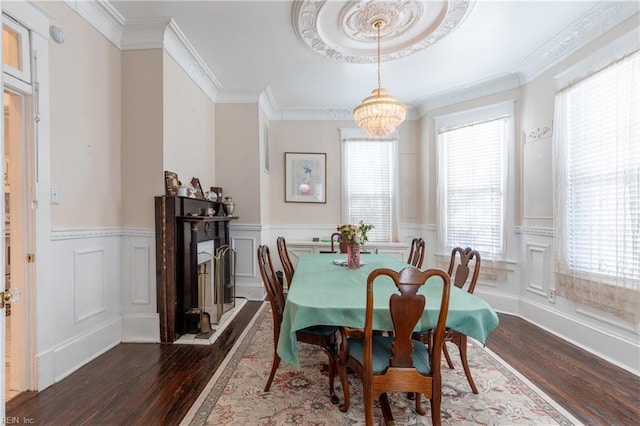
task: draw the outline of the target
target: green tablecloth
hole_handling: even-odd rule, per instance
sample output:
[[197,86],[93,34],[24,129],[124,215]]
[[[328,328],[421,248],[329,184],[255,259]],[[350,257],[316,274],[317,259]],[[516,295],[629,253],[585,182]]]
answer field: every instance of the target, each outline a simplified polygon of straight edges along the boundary
[[[333,260],[345,260],[346,254],[311,254],[300,257],[296,266],[294,277],[287,297],[277,350],[281,359],[299,369],[298,349],[295,331],[314,325],[332,325],[364,328],[367,276],[375,269],[384,267],[398,271],[410,265],[398,259],[384,255],[362,255],[361,260],[364,264],[358,269],[351,269],[333,264]],[[448,327],[484,343],[488,334],[498,326],[498,315],[483,299],[452,286],[447,321]],[[397,290],[392,280],[386,277],[379,277],[374,284],[374,305],[373,328],[379,330],[393,330],[388,308],[389,296]],[[420,293],[426,296],[426,308],[416,331],[432,329],[436,324],[440,305],[442,287],[440,279],[434,279],[422,286]]]

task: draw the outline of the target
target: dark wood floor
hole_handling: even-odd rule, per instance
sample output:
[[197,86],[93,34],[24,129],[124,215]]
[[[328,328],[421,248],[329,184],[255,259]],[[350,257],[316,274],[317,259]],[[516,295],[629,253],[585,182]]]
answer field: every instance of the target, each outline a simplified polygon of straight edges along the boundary
[[[259,306],[259,302],[248,302],[215,344],[210,346],[143,344],[120,344],[63,380],[39,393],[32,392],[21,394],[7,403],[6,410],[7,418],[32,419],[33,424],[68,425],[175,425],[183,418]],[[640,378],[608,363],[516,317],[500,314],[500,325],[489,337],[487,346],[499,355],[584,423],[591,425],[640,425]]]

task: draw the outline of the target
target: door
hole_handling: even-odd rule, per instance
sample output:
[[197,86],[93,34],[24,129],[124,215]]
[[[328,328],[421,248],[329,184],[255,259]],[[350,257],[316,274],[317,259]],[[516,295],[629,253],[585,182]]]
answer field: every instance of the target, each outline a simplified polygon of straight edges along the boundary
[[0,299],[0,365],[7,366],[1,369],[2,389],[0,396],[0,415],[4,416],[4,402],[21,391],[34,388],[33,359],[33,339],[36,335],[29,330],[29,303],[20,302],[3,305],[4,300],[18,293],[29,295],[31,289],[35,288],[33,257],[26,254],[34,252],[34,228],[35,206],[28,201],[34,199],[34,164],[32,112],[31,56],[29,31],[7,16],[3,15],[2,47],[3,67],[2,79],[3,91],[2,143],[4,155],[2,166],[5,193],[0,206],[5,210],[4,231],[5,243],[2,251],[5,261],[2,269],[5,283],[1,290],[5,290]]
[[[5,247],[5,283],[2,290],[13,288],[26,295],[30,286],[30,275],[27,253],[32,252],[29,236],[30,220],[30,211],[27,207],[28,193],[27,179],[24,178],[28,165],[26,161],[28,148],[26,129],[27,103],[30,97],[5,88],[3,95],[4,107],[4,129],[5,155],[4,159]],[[10,303],[5,305],[5,375],[5,401],[23,391],[28,389],[27,342],[29,335],[27,326],[28,322],[25,303]]]

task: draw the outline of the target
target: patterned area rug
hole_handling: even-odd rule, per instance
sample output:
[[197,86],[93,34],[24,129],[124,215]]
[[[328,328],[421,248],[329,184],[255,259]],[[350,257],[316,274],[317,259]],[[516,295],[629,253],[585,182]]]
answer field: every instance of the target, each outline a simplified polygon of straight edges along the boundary
[[[327,376],[315,367],[319,362],[326,362],[326,356],[314,346],[299,343],[301,370],[297,372],[285,362],[281,363],[269,392],[262,392],[271,368],[273,350],[272,317],[267,303],[258,312],[185,418],[181,424],[190,425],[274,425],[293,424],[316,425],[363,425],[362,384],[356,377],[349,377],[351,404],[348,413],[343,413],[329,401]],[[460,364],[456,346],[450,346],[449,350],[456,368],[450,371],[444,360],[442,371],[443,379],[442,424],[469,425],[576,425],[581,423],[492,352],[471,341],[468,350],[469,364],[480,394],[472,394]],[[396,425],[431,424],[429,401],[424,398],[423,407],[427,407],[427,415],[421,416],[414,412],[414,402],[407,399],[405,394],[391,393],[389,397]],[[382,414],[376,401],[374,412],[376,424],[383,424]],[[336,376],[336,394],[342,398],[342,389],[339,380]]]

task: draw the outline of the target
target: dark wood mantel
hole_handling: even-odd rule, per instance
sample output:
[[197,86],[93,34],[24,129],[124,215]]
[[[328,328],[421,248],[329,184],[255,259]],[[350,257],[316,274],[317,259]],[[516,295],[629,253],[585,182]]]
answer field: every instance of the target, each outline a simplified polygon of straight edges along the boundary
[[[187,313],[198,306],[198,289],[197,246],[199,242],[213,240],[215,250],[222,245],[229,244],[229,222],[239,217],[222,215],[222,203],[192,198],[168,196],[157,196],[155,200],[156,246],[157,301],[160,322],[160,339],[162,343],[172,343],[185,333],[193,333],[193,322]],[[212,208],[215,213],[211,216],[207,215],[207,210]]]

